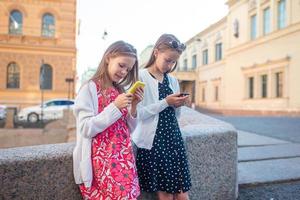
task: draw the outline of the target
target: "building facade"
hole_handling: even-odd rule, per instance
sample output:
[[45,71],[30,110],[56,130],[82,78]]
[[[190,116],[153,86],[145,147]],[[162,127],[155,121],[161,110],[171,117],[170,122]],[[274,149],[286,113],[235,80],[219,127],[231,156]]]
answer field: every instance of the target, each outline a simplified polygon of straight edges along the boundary
[[140,53],[138,63],[139,61],[139,68],[144,68],[149,60],[152,52],[153,50],[154,45],[149,45]]
[[[17,1],[2,0],[0,3],[0,104],[4,104],[10,107],[21,108],[30,105],[41,103],[42,92],[44,100],[55,98],[71,98],[74,94],[74,80],[76,73],[76,48],[75,44],[76,38],[76,0],[35,0],[15,0]],[[42,88],[40,86],[40,81],[43,81]]]
[[[298,77],[300,73],[300,0],[229,0],[227,3],[229,10],[228,15],[187,41],[187,49],[180,58],[180,68],[174,73],[181,82],[181,87],[194,94],[195,97],[194,102],[198,107],[226,113],[255,113],[259,114],[270,113],[280,114],[281,113],[300,114],[300,82]],[[193,93],[193,86],[195,89]]]

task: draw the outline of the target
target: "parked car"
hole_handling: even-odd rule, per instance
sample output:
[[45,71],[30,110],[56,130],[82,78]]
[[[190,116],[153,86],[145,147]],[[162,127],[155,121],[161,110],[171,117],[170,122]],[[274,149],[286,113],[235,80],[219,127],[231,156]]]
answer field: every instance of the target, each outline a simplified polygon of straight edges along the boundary
[[63,118],[63,110],[68,109],[73,109],[74,104],[74,100],[62,99],[55,99],[44,102],[43,106],[41,105],[34,106],[21,109],[20,111],[17,115],[17,117],[16,121],[19,122],[26,122],[35,123],[42,119],[42,109],[43,111],[43,120],[47,121],[52,120],[59,119]]
[[0,105],[0,120],[2,120],[6,118],[7,110],[6,112],[7,107],[4,105]]

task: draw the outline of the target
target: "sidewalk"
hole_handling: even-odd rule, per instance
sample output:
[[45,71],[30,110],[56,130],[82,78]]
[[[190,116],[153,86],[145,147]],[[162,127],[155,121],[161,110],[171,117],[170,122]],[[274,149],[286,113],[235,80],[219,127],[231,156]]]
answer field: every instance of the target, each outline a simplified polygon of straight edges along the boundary
[[248,132],[242,131],[238,131],[238,164],[239,190],[240,188],[239,196],[239,200],[246,199],[279,199],[300,199],[300,144],[277,139],[270,137],[263,136]]

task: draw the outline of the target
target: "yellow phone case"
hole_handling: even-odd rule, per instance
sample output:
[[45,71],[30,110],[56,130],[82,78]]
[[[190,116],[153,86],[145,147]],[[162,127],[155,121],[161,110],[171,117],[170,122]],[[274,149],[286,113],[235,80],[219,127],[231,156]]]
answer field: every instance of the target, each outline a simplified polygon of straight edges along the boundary
[[140,81],[136,81],[138,82],[135,82],[133,86],[132,85],[128,91],[128,93],[132,93],[131,94],[135,93],[136,89],[140,87],[144,88],[145,87],[145,83]]

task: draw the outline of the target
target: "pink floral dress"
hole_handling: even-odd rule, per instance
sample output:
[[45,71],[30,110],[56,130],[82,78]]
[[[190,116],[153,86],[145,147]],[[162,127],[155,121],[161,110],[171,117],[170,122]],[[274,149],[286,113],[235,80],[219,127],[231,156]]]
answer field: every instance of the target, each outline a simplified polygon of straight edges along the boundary
[[[92,156],[93,176],[92,187],[86,188],[83,183],[80,186],[81,193],[84,199],[95,200],[132,200],[137,198],[140,194],[140,190],[134,156],[133,155],[133,150],[130,138],[130,133],[126,121],[126,117],[128,113],[127,107],[121,110],[123,116],[105,130],[97,135],[92,141]],[[98,111],[99,113],[109,104],[115,100],[119,93],[114,87],[112,87],[100,92],[100,87],[98,82],[96,81],[98,101]]]

